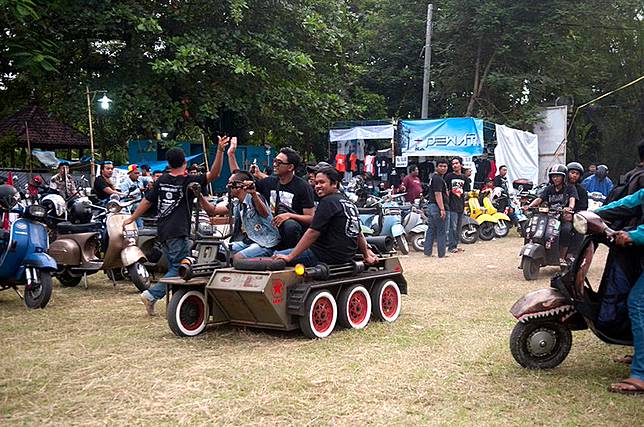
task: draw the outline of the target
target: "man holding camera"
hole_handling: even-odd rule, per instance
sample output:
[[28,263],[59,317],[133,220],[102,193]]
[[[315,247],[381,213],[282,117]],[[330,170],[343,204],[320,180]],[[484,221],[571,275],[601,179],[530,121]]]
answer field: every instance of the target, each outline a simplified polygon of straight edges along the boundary
[[[158,238],[168,261],[169,270],[164,277],[176,277],[178,273],[178,267],[181,260],[190,254],[191,246],[189,238],[191,219],[191,202],[192,198],[188,193],[188,185],[194,182],[199,183],[203,190],[207,184],[219,176],[223,162],[223,154],[228,143],[229,137],[219,137],[217,153],[212,168],[208,173],[194,176],[187,174],[187,164],[183,150],[179,148],[172,148],[167,151],[166,156],[170,169],[169,173],[165,173],[155,181],[152,190],[147,194],[130,218],[124,221],[124,227],[134,222],[146,212],[152,204],[156,204],[158,212]],[[140,294],[149,316],[155,315],[154,304],[166,295],[166,287],[163,281]]]
[[[229,179],[227,186],[233,198],[233,209],[234,227],[232,240],[232,250],[235,258],[249,258],[271,256],[280,239],[279,229],[272,224],[273,218],[265,198],[256,191],[252,175],[245,171],[237,171]],[[228,215],[228,206],[212,206],[202,195],[199,202],[209,216]]]

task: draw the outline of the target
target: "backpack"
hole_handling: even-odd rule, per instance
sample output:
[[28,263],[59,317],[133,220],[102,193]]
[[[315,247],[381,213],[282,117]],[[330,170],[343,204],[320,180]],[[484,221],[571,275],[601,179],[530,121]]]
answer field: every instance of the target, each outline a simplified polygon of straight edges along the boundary
[[644,177],[644,167],[639,167],[620,177],[618,184],[611,189],[604,203],[607,204],[615,201],[634,193],[639,190],[637,183],[641,177]]

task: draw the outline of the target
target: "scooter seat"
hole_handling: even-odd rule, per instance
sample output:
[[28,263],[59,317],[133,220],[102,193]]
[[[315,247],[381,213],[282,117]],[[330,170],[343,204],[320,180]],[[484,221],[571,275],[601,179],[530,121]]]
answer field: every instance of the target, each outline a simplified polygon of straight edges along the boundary
[[378,214],[379,211],[378,208],[374,208],[360,207],[362,208],[358,208],[358,210],[359,214],[364,215],[374,215]]
[[99,223],[73,224],[69,222],[62,222],[57,225],[57,229],[56,229],[59,234],[72,234],[92,232],[98,232],[101,228],[101,224]]
[[158,230],[155,226],[154,228],[150,227],[147,227],[143,226],[145,227],[139,229],[138,231],[138,235],[141,236],[157,236],[158,234]]

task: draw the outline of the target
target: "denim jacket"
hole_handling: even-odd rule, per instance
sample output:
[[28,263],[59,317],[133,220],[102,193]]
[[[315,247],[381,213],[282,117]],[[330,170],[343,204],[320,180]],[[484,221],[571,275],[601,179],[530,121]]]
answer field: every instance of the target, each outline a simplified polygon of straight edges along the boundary
[[[251,194],[247,194],[243,202],[236,201],[233,208],[233,212],[235,219],[240,218],[242,227],[249,239],[263,247],[267,248],[271,248],[277,245],[280,240],[280,234],[278,229],[271,223],[273,218],[270,212],[266,218],[262,217],[257,211],[253,203]],[[264,201],[263,197],[260,195],[258,196]]]

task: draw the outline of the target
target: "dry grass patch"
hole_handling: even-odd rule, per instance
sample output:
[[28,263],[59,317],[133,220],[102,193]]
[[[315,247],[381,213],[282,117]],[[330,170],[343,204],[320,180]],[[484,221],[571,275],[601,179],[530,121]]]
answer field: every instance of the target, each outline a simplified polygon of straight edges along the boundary
[[[0,370],[0,423],[5,424],[124,425],[158,423],[164,424],[301,425],[313,424],[484,425],[641,425],[643,399],[608,394],[606,385],[629,374],[626,367],[611,363],[612,356],[624,354],[628,349],[604,345],[587,332],[575,333],[571,354],[559,368],[548,372],[528,371],[519,367],[511,357],[507,343],[514,322],[507,310],[525,292],[549,284],[545,273],[538,282],[526,283],[517,267],[520,239],[508,238],[464,247],[466,251],[441,260],[413,254],[403,260],[411,294],[405,297],[401,319],[393,325],[373,323],[364,331],[338,331],[326,340],[310,341],[297,334],[228,327],[210,327],[205,334],[193,339],[180,339],[173,336],[162,316],[148,319],[132,285],[120,284],[115,288],[101,276],[90,277],[90,289],[55,287],[52,303],[43,311],[27,311],[9,291],[0,294],[1,341],[4,355]],[[164,312],[163,302],[156,310]]]

